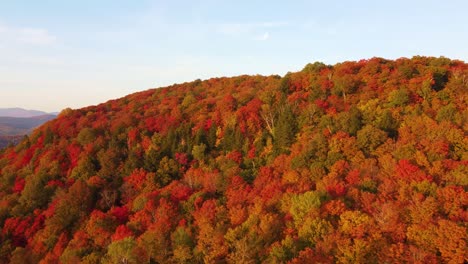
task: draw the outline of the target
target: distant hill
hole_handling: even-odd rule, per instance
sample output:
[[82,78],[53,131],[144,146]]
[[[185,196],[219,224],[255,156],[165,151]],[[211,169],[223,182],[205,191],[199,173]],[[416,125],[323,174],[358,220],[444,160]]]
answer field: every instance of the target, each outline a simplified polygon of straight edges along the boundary
[[7,135],[11,136],[16,135],[24,135],[30,132],[34,128],[56,117],[53,115],[42,115],[40,116],[30,117],[26,118],[8,117],[0,116],[0,135]]
[[46,115],[53,114],[55,115],[55,113],[49,113],[41,111],[35,110],[29,110],[21,108],[0,108],[0,117],[16,117],[20,118],[33,117]]
[[[26,110],[19,108],[4,108],[0,110],[0,149],[5,147],[11,143],[16,144],[24,135],[28,134],[35,128],[50,120],[55,118],[56,115],[34,110]],[[18,117],[21,116],[25,116],[29,114],[29,117]]]

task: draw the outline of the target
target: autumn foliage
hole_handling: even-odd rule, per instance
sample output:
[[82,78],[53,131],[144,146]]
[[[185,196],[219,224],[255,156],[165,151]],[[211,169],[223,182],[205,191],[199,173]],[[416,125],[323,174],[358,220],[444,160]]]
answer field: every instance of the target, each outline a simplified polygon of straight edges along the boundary
[[283,76],[243,76],[196,81],[142,92],[87,108],[63,111],[57,118],[41,126],[18,144],[0,151],[0,263],[432,263],[468,263],[467,238],[468,214],[468,64],[444,58],[415,57],[392,61],[379,58],[328,65],[317,63],[309,64],[301,71]]

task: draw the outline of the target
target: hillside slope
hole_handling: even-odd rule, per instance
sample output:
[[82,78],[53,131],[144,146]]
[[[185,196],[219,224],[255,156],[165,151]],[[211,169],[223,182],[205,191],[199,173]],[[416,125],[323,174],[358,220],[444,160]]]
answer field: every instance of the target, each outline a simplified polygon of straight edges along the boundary
[[227,263],[436,263],[441,262],[462,263],[467,261],[468,185],[468,110],[467,106],[468,68],[467,63],[441,58],[415,57],[393,61],[377,58],[328,66],[321,63],[308,64],[302,71],[283,76],[244,76],[197,81],[137,93],[93,107],[64,111],[55,119],[40,127],[18,145],[0,152],[0,262],[23,263]]

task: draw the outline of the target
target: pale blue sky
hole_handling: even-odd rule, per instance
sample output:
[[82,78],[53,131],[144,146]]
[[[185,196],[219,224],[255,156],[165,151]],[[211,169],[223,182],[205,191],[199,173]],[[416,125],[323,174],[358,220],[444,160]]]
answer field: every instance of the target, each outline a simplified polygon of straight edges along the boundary
[[138,91],[198,79],[245,74],[284,74],[288,71],[298,71],[308,62],[320,61],[330,64],[346,60],[355,60],[377,56],[392,59],[416,55],[441,56],[468,61],[468,1],[460,0],[435,1],[431,0],[355,1],[223,1],[83,0],[70,1],[58,0],[16,0],[12,1],[0,0],[0,107],[20,107],[50,111],[58,111],[66,107],[77,108],[102,102]]

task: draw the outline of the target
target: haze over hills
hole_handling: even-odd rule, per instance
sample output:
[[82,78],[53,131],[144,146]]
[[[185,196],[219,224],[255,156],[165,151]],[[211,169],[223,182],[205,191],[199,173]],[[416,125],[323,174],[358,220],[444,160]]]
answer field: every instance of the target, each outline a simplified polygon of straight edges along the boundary
[[468,65],[462,61],[418,56],[411,59],[386,60],[378,58],[327,65],[317,62],[306,65],[302,71],[280,76],[242,76],[201,80],[140,92],[95,106],[64,111],[55,119],[39,127],[16,146],[0,151],[0,263],[433,263],[464,263],[468,260],[467,243],[468,211],[468,106]]
[[0,108],[0,148],[4,147],[11,143],[16,144],[23,136],[28,134],[35,128],[52,119],[56,117],[56,113],[47,113],[42,111],[32,110],[28,110],[20,108]]
[[0,117],[11,117],[24,118],[40,116],[49,115],[55,115],[58,113],[48,113],[43,111],[33,110],[29,110],[21,108],[0,108]]
[[27,134],[34,128],[56,117],[55,115],[39,115],[41,116],[27,117],[20,118],[18,117],[8,117],[0,116],[0,135],[7,135],[11,136],[16,135],[23,135]]

